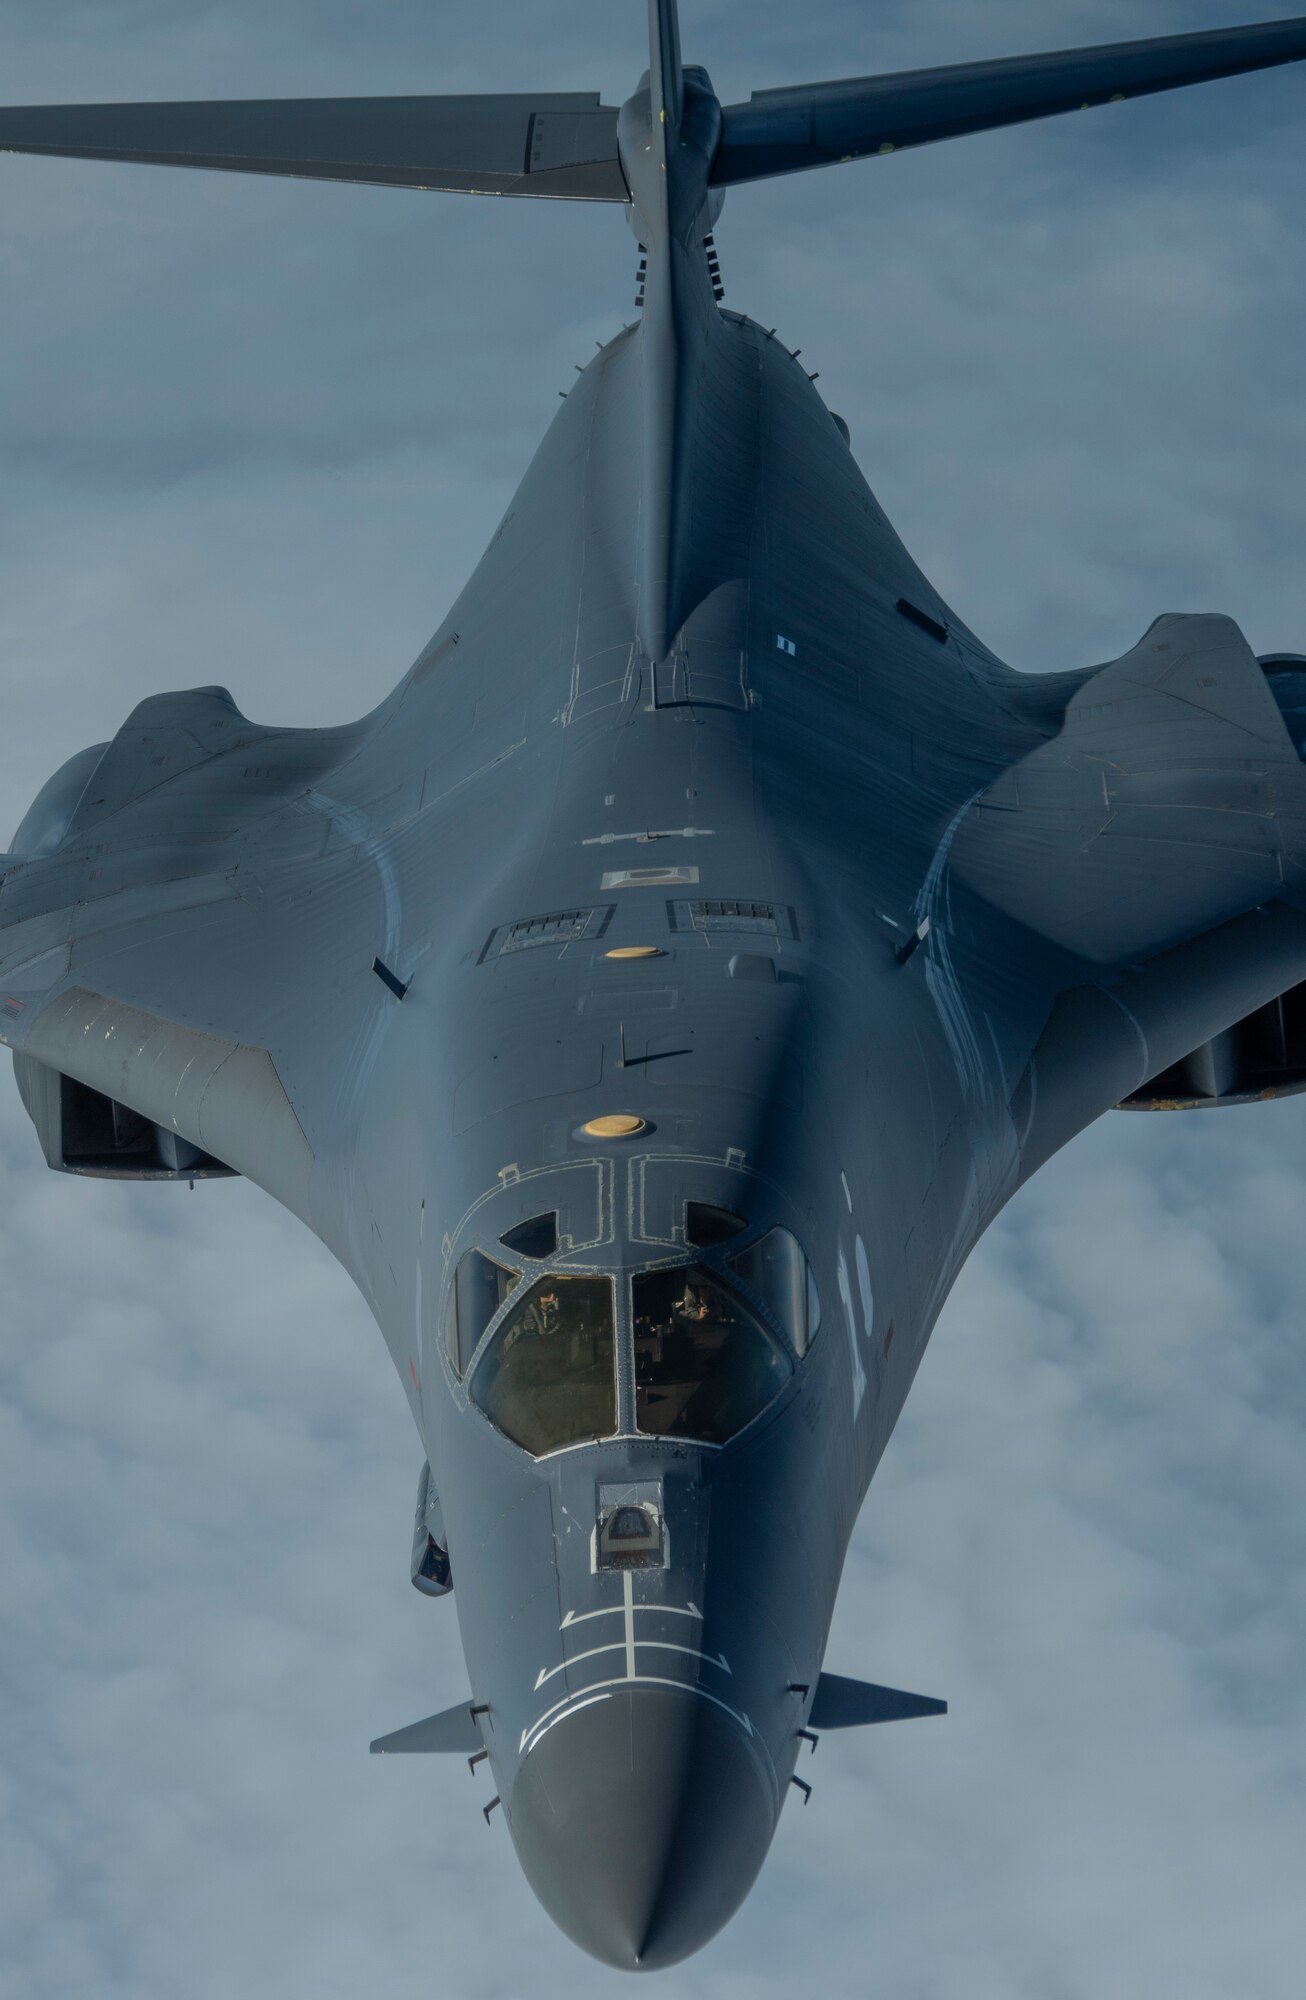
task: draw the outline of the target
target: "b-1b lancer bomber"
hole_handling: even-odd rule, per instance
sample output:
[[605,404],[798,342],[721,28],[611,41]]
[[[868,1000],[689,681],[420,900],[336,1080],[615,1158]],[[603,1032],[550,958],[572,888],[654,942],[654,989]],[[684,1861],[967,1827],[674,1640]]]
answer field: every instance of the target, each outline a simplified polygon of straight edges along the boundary
[[729,187],[1302,59],[1306,20],[768,91],[723,107],[703,69],[683,66],[674,0],[649,0],[649,69],[619,109],[581,93],[22,108],[0,113],[0,149],[619,205],[638,245],[637,318],[596,354],[564,399],[477,571],[414,666],[376,710],[349,728],[265,729],[218,687],[155,695],[46,782],[17,830],[0,879],[0,1028],[48,1165],[70,1173],[185,1181],[242,1173],[308,1224],[354,1279],[386,1339],[424,1446],[412,1582],[455,1603],[470,1683],[461,1701],[372,1745],[483,1759],[526,1877],[553,1920],[584,1949],[618,1968],[667,1967],[718,1932],[757,1878],[811,1734],[941,1712],[942,1702],[825,1671],[826,1641],[848,1539],[950,1286],[981,1233],[1036,1168],[1109,1107],[1218,1106],[1306,1087],[1306,656],[1257,657],[1227,617],[1165,615],[1118,661],[1076,672],[1027,676],[1004,666],[941,600],[893,533],[807,372],[774,334],[723,306],[714,233]]

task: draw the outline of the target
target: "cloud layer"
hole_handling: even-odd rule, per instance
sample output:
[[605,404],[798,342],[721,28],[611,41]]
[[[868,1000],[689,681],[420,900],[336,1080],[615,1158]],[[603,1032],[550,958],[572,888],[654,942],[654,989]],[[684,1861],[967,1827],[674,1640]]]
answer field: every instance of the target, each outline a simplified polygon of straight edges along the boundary
[[[669,2000],[770,2000],[813,1980],[832,1995],[920,2000],[1294,2000],[1306,1941],[1299,1873],[1306,1842],[1306,1345],[1297,1235],[1306,1195],[1306,1113],[1290,1102],[1214,1116],[1109,1118],[1043,1173],[980,1246],[947,1308],[857,1534],[831,1647],[831,1666],[950,1697],[949,1719],[823,1741],[752,1902],[703,1957],[658,1982]],[[611,1995],[612,1981],[551,1931],[463,1765],[366,1758],[369,1737],[458,1697],[465,1685],[452,1613],[407,1586],[408,1528],[421,1449],[367,1313],[315,1242],[243,1184],[127,1190],[49,1176],[8,1084],[0,1111],[0,1544],[6,1555],[0,1675],[0,2000],[247,2000]],[[574,367],[632,311],[633,244],[614,214],[0,158],[0,676],[0,797],[11,828],[50,769],[159,688],[222,681],[258,720],[317,723],[363,712],[415,656],[482,550]],[[1303,73],[1289,72],[731,195],[718,235],[730,302],[800,344],[892,518],[963,618],[1021,667],[1063,668],[1120,653],[1161,610],[1227,609],[1259,648],[1306,649]],[[476,11],[306,0],[3,5],[4,96],[18,100],[556,86],[625,94],[642,64],[640,10],[502,0]],[[684,42],[728,98],[771,83],[1258,18],[1250,5],[995,2],[740,8],[685,0]]]

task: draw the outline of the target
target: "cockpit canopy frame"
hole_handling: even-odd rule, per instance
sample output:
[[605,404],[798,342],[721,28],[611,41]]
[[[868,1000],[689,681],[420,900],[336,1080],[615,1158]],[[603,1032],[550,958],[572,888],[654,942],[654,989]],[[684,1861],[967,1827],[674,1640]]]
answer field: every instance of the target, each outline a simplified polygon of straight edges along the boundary
[[537,1458],[621,1435],[660,1437],[717,1450],[734,1441],[776,1403],[804,1359],[821,1323],[815,1276],[798,1241],[781,1223],[755,1222],[712,1204],[685,1202],[684,1251],[631,1272],[577,1267],[572,1252],[557,1253],[556,1218],[545,1211],[490,1243],[465,1247],[455,1264],[445,1307],[445,1353],[451,1374],[473,1405],[509,1441]]

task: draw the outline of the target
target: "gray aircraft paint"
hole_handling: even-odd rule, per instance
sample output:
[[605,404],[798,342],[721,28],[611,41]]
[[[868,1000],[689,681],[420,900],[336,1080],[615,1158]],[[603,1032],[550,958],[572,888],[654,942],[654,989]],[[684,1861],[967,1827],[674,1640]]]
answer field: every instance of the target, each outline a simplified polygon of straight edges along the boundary
[[[1306,1060],[1280,1000],[1306,981],[1306,775],[1286,718],[1301,693],[1299,662],[1259,662],[1228,619],[1163,617],[1122,661],[1056,677],[1013,674],[946,607],[895,537],[805,370],[770,333],[719,306],[706,247],[727,184],[1306,55],[1306,23],[762,95],[723,111],[702,71],[681,68],[674,9],[650,5],[650,73],[618,113],[586,97],[3,112],[0,147],[626,202],[645,261],[642,316],[596,355],[565,399],[479,567],[417,664],[372,714],[345,730],[263,730],[216,688],[156,697],[52,778],[18,829],[0,887],[1,1030],[51,1166],[178,1178],[244,1172],[321,1236],[368,1300],[406,1390],[439,1494],[419,1504],[444,1533],[473,1700],[385,1739],[384,1749],[485,1750],[524,1869],[554,1918],[614,1965],[662,1966],[696,1948],[728,1918],[761,1868],[809,1720],[832,1728],[931,1708],[821,1673],[849,1533],[947,1292],[976,1238],[1042,1161],[1113,1103],[1228,1102],[1306,1084]],[[685,1202],[709,1202],[802,1243],[823,1304],[823,1326],[776,1400],[722,1449],[635,1435],[628,1276],[703,1260],[685,1241]],[[445,1354],[450,1281],[458,1258],[546,1210],[559,1215],[559,1251],[522,1268],[617,1278],[619,1437],[531,1459],[485,1420]],[[665,1567],[596,1567],[598,1488],[657,1494]],[[513,950],[514,926],[568,912],[571,935]],[[618,1112],[643,1121],[629,1139],[587,1138],[586,1122]],[[100,1154],[72,1126],[112,1104]],[[726,906],[721,929],[689,920],[705,901]]]

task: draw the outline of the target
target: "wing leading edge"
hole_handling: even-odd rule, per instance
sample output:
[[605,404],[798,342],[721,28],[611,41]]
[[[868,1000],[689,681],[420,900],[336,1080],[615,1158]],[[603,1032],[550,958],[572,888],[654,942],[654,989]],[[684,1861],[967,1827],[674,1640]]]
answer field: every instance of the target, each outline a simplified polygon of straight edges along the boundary
[[617,111],[600,104],[597,93],[517,94],[226,101],[21,107],[0,110],[0,151],[15,152],[374,184],[425,190],[616,202],[628,199],[617,148]]
[[712,185],[719,187],[907,148],[1306,59],[1306,16],[1273,23],[880,76],[846,79],[754,93],[748,102],[723,108],[723,141],[712,172]]

